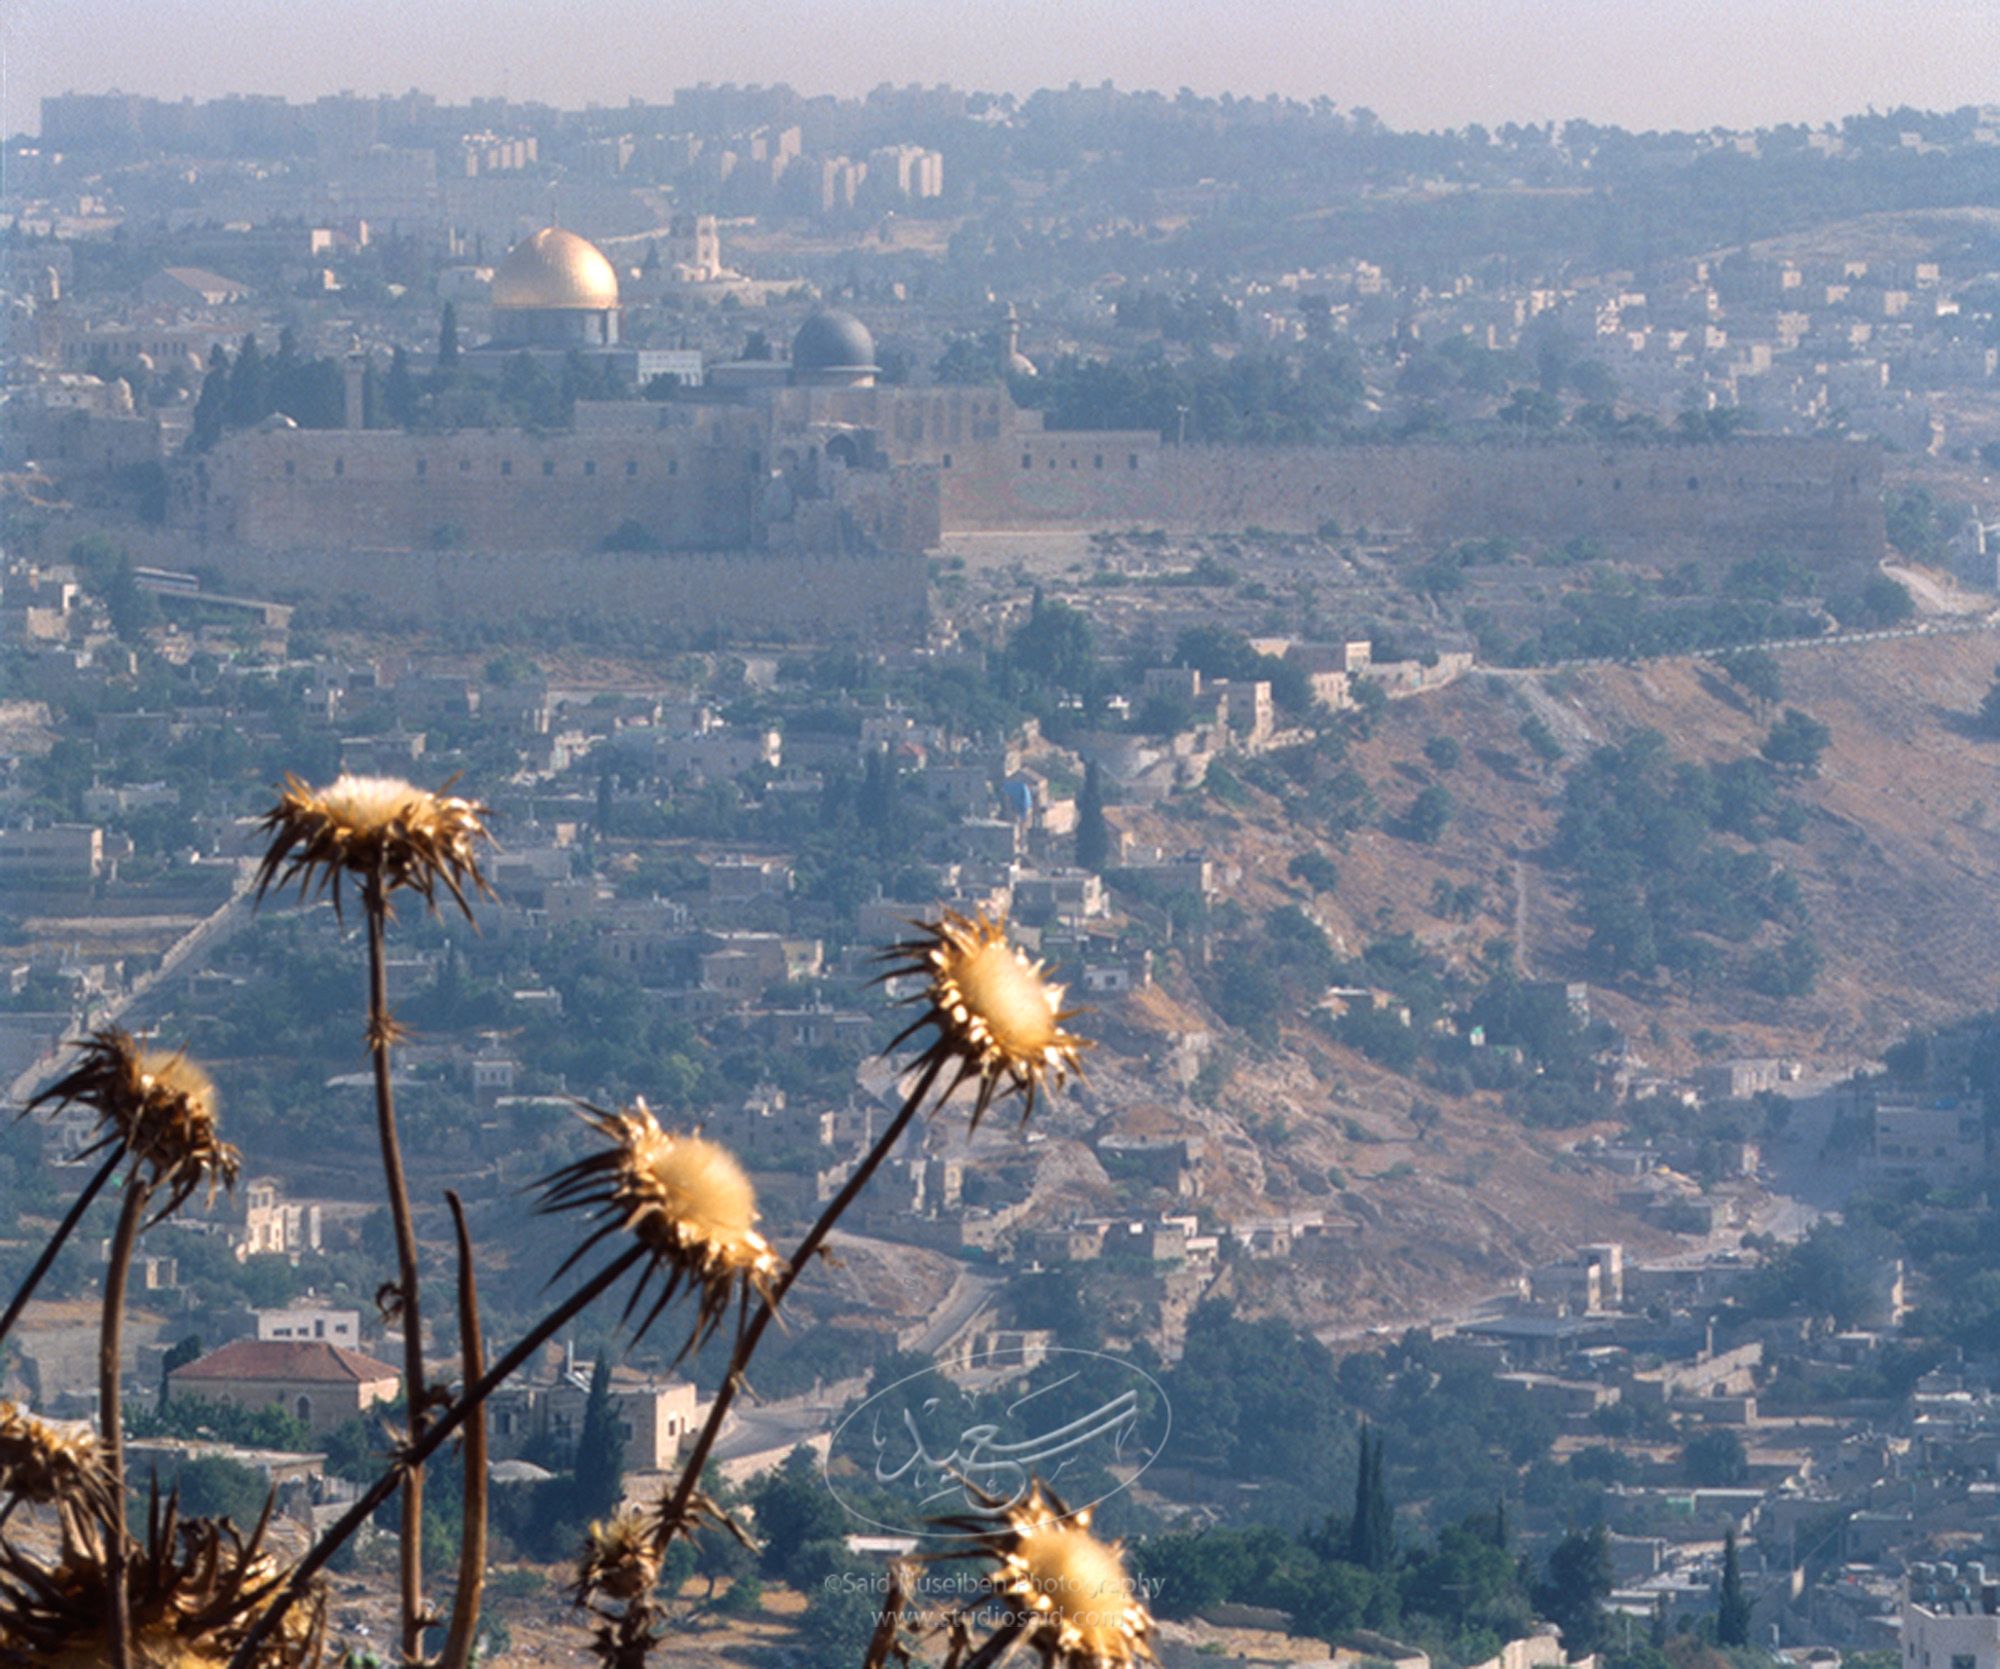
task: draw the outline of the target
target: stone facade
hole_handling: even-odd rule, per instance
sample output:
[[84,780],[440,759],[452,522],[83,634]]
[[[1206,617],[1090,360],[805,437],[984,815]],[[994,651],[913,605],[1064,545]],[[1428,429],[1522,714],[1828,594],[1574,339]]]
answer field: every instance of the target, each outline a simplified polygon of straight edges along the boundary
[[[1864,578],[1884,550],[1879,453],[1861,444],[1803,439],[1741,439],[1714,445],[1603,445],[1569,441],[1336,447],[1166,446],[1153,432],[1050,431],[999,388],[745,387],[688,401],[580,404],[570,433],[303,430],[276,423],[232,436],[175,466],[168,519],[178,542],[252,591],[353,597],[514,620],[534,615],[656,619],[693,629],[775,637],[904,634],[922,622],[923,554],[950,533],[1158,528],[1188,532],[1370,530],[1433,544],[1497,535],[1532,544],[1589,539],[1607,555],[1659,565],[1693,560],[1715,570],[1770,549],[1803,559],[1825,574]],[[762,553],[799,564],[782,573],[755,560]],[[606,543],[644,543],[646,554],[606,552]]]

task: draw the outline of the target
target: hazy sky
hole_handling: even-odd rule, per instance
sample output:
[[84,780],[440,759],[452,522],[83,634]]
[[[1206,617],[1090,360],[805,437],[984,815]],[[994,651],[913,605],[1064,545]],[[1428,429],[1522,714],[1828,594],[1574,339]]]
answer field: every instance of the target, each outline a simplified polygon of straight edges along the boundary
[[0,0],[5,130],[34,129],[45,93],[112,88],[170,96],[272,91],[297,99],[339,90],[402,91],[414,85],[452,99],[501,92],[568,105],[664,98],[674,86],[700,80],[788,81],[803,91],[861,92],[881,82],[918,80],[997,90],[1112,79],[1123,86],[1329,96],[1345,106],[1368,105],[1397,127],[1581,116],[1638,127],[1750,126],[1785,120],[1823,121],[1876,104],[1941,107],[2000,100],[2000,0],[1153,0],[738,0],[706,5],[643,0]]

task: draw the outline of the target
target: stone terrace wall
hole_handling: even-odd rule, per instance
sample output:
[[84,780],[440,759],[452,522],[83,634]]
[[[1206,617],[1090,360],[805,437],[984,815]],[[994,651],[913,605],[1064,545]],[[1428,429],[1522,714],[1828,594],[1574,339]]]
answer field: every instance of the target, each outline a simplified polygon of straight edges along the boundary
[[632,623],[684,639],[707,634],[768,641],[905,641],[920,638],[925,626],[927,561],[919,555],[828,556],[754,551],[675,553],[384,552],[298,547],[277,550],[210,544],[192,555],[223,574],[228,584],[257,594],[361,605],[378,617],[416,623],[449,619],[530,629],[540,622]]

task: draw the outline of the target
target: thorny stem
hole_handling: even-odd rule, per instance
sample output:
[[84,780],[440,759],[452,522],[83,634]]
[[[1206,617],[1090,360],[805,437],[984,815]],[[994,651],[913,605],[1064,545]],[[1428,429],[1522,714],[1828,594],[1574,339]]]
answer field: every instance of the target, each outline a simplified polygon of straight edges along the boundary
[[407,1468],[419,1466],[457,1431],[488,1397],[565,1325],[612,1286],[648,1254],[644,1245],[633,1245],[546,1316],[465,1392],[325,1533],[293,1571],[231,1657],[228,1669],[252,1669],[259,1648],[292,1604],[306,1591],[315,1575],[355,1532],[396,1490]]
[[69,1237],[125,1156],[125,1148],[120,1143],[86,1185],[39,1256],[0,1318],[0,1340],[4,1340]]
[[120,1363],[122,1320],[129,1267],[152,1186],[134,1169],[128,1181],[105,1276],[99,1352],[99,1420],[104,1460],[110,1483],[112,1511],[106,1526],[105,1560],[112,1669],[128,1669],[131,1657],[129,1598],[126,1581],[127,1541]]
[[733,1400],[742,1385],[750,1361],[779,1304],[845,1212],[901,1138],[934,1085],[944,1063],[943,1057],[932,1058],[894,1119],[796,1248],[788,1265],[737,1340],[729,1366],[710,1413],[685,1464],[671,1500],[663,1507],[659,1521],[662,1540],[685,1522],[686,1512]]
[[[388,905],[380,870],[368,875],[363,886],[369,957],[368,1041],[372,1059],[378,1132],[396,1244],[398,1308],[404,1335],[404,1386],[411,1450],[419,1447],[426,1427],[428,1385],[424,1371],[416,1237],[395,1118],[391,1072],[391,1021],[387,1003],[385,934]],[[402,1654],[409,1663],[422,1661],[425,1634],[422,1571],[422,1470],[413,1464],[404,1478],[400,1528],[400,1602]]]
[[[457,1583],[447,1639],[437,1669],[469,1669],[478,1620],[485,1572],[487,1536],[487,1415],[483,1404],[475,1405],[466,1424],[463,1451],[462,1537]],[[484,1374],[476,1283],[470,1238],[462,1203],[456,1191],[445,1192],[454,1221],[459,1267],[459,1324],[463,1380],[470,1385]]]

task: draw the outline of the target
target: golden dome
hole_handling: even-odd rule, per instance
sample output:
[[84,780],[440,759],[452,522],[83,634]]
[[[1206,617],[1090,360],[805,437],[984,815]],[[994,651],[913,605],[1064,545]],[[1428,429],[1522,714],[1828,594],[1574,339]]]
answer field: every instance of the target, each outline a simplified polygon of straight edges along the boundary
[[618,308],[619,288],[616,273],[609,261],[591,242],[565,229],[551,225],[515,245],[493,274],[490,299],[496,309],[560,309],[601,310]]

